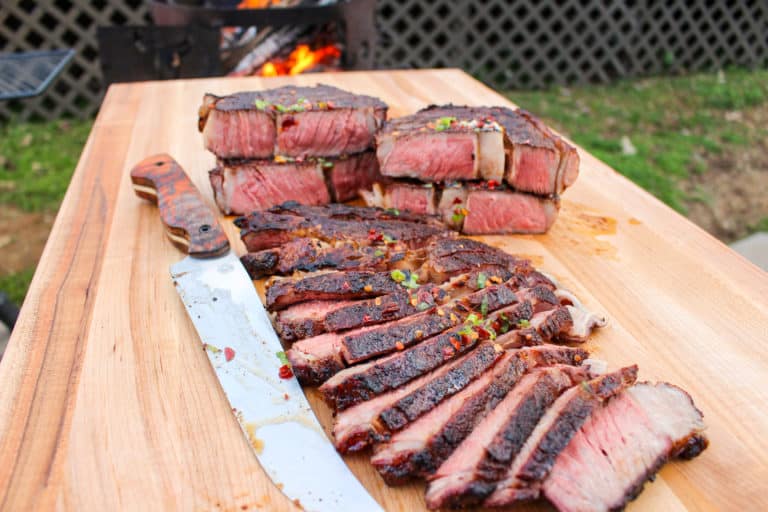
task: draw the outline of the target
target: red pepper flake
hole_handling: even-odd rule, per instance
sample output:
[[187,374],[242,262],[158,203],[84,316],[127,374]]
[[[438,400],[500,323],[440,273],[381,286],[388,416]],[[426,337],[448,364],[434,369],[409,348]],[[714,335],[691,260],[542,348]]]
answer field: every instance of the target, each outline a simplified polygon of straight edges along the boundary
[[486,339],[490,338],[490,332],[485,329],[484,327],[480,326],[477,327],[477,332],[481,338],[482,339]]
[[395,348],[399,351],[401,351],[405,348],[403,343],[401,341],[397,341],[395,344]]
[[[451,345],[453,346],[455,350],[460,350],[461,346],[461,342],[457,339],[453,337],[451,337],[450,340]],[[462,339],[463,341],[463,336]]]
[[363,320],[365,323],[370,322],[371,318],[368,314],[364,314],[363,316]]
[[443,350],[443,356],[446,360],[452,358],[455,353],[455,351],[450,347],[444,347]]
[[234,359],[235,355],[235,351],[231,348],[229,347],[225,347],[224,351],[225,359],[228,363],[229,362]]
[[476,126],[478,127],[476,128],[483,128],[485,123],[484,124],[483,120],[477,120]]
[[383,233],[377,233],[375,229],[371,228],[369,231],[368,235],[368,239],[371,241],[382,241],[384,240]]
[[495,180],[489,180],[487,183],[489,189],[493,190],[494,189],[499,186],[499,182],[498,182]]
[[461,197],[455,197],[453,201],[454,206],[455,205],[460,204],[463,202]]
[[295,120],[293,116],[287,116],[282,120],[281,127],[284,130],[298,124]]
[[329,110],[331,110],[335,108],[335,104],[331,101],[327,101],[326,103],[328,111]]
[[284,365],[279,368],[279,377],[282,379],[289,379],[293,377],[293,373],[291,367],[288,365]]
[[344,281],[342,285],[342,289],[345,290],[350,290],[351,288],[351,286],[348,281]]

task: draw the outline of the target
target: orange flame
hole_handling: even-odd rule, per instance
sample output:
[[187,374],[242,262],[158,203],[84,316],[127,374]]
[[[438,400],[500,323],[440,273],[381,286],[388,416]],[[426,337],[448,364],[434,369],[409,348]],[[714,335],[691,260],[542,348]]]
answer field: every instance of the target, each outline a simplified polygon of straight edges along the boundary
[[338,47],[331,45],[325,46],[312,51],[307,44],[301,44],[296,47],[286,59],[278,59],[266,63],[258,73],[262,76],[295,75],[299,74],[321,63],[326,63],[340,57],[341,53]]

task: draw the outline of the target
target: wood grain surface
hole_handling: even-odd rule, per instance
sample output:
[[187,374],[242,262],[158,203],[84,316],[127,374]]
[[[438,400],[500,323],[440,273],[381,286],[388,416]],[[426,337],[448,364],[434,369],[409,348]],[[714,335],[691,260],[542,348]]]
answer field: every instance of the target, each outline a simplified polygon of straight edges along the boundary
[[[167,240],[155,206],[134,196],[129,170],[148,155],[167,152],[180,162],[211,207],[215,207],[206,175],[215,159],[204,151],[196,126],[198,106],[204,92],[220,94],[292,83],[310,85],[318,81],[383,98],[390,106],[390,116],[404,115],[431,103],[508,104],[502,97],[457,70],[313,74],[290,78],[206,79],[114,85],[110,88],[71,183],[0,368],[0,510],[281,510],[293,507],[263,473],[234,418],[169,277],[169,266],[183,257]],[[611,322],[587,344],[594,354],[614,366],[639,363],[641,380],[667,380],[688,390],[704,413],[711,445],[697,460],[669,463],[629,510],[768,510],[768,275],[580,149],[581,177],[564,195],[560,218],[546,236],[483,237],[491,244],[528,257],[575,292],[590,308],[606,314]],[[386,510],[422,510],[423,484],[388,489],[370,466],[365,454],[346,458],[353,470]],[[308,396],[326,429],[330,425],[330,413],[312,390]],[[244,251],[230,218],[220,218],[236,252]],[[543,508],[536,504],[518,510]]]

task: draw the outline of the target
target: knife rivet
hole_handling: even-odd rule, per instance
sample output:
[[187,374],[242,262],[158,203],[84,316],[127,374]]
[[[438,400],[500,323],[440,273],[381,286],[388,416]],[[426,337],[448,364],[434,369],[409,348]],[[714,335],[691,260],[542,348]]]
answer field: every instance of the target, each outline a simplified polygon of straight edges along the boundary
[[211,227],[210,225],[206,224],[199,226],[199,232],[204,233],[210,231]]

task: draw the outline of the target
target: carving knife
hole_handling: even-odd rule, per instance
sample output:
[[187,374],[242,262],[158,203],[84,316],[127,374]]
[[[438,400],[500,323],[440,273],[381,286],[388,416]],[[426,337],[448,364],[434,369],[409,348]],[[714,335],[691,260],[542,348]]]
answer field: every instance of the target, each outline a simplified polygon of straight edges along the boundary
[[228,240],[214,213],[204,202],[198,191],[178,163],[170,155],[162,154],[146,158],[131,171],[131,178],[135,192],[141,197],[157,203],[162,221],[172,242],[189,256],[170,267],[171,276],[230,404],[263,469],[286,496],[307,510],[328,511],[378,511],[382,510],[351,472],[325,435],[295,378],[280,378],[282,362],[278,355],[283,349],[250,278],[229,245]]

